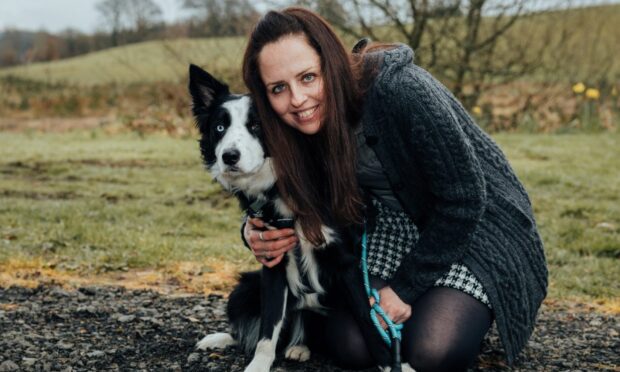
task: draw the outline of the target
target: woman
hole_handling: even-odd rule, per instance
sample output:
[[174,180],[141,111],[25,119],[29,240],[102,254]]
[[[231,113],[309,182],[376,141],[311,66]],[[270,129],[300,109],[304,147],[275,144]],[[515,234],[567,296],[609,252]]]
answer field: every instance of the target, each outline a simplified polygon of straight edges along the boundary
[[[360,46],[350,56],[328,24],[315,13],[297,7],[266,13],[253,30],[244,56],[243,77],[257,104],[268,148],[273,158],[280,193],[297,216],[305,235],[315,243],[321,243],[320,221],[354,226],[369,217],[369,268],[374,288],[380,288],[380,304],[394,322],[404,324],[402,340],[403,360],[417,370],[464,370],[475,359],[484,337],[495,318],[508,361],[512,362],[526,343],[534,327],[536,313],[546,293],[547,273],[542,244],[536,229],[529,198],[498,146],[479,128],[450,92],[429,74],[413,64],[413,51],[404,45]],[[310,327],[310,346],[323,345],[323,349],[340,365],[351,368],[372,366],[358,327],[344,310],[335,310],[321,327]],[[262,221],[253,218],[242,228],[244,239],[260,263],[273,268],[296,243],[292,229],[262,231]]]

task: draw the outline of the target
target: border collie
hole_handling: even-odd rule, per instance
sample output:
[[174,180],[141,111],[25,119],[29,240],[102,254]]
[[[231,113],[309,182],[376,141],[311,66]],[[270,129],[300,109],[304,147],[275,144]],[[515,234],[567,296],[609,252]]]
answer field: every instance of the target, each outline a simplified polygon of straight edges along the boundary
[[[390,351],[374,327],[369,316],[370,306],[364,290],[358,255],[346,247],[354,247],[352,234],[325,226],[321,227],[326,243],[320,246],[313,245],[305,238],[298,224],[293,225],[299,238],[297,247],[289,251],[281,262],[273,268],[262,267],[262,270],[242,274],[238,284],[230,295],[227,308],[232,334],[224,333],[210,334],[196,344],[199,349],[221,348],[237,344],[248,354],[255,353],[246,371],[269,371],[276,355],[276,347],[286,345],[285,358],[301,361],[309,360],[310,351],[304,344],[304,332],[301,310],[310,310],[325,313],[337,300],[347,306],[360,326],[374,359],[388,371],[391,358]],[[272,228],[282,227],[281,221],[293,221],[294,215],[277,194],[271,159],[262,140],[260,123],[251,99],[248,95],[231,94],[227,86],[197,66],[191,64],[189,87],[193,102],[193,112],[201,137],[199,142],[202,157],[208,171],[225,189],[235,194],[246,213],[259,216]]]

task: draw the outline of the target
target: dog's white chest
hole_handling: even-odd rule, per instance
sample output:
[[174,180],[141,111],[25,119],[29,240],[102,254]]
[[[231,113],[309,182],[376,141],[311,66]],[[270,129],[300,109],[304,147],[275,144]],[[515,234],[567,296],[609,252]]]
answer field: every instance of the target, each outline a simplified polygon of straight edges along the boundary
[[287,278],[291,292],[299,301],[297,308],[322,308],[318,297],[326,292],[319,281],[319,268],[316,261],[316,258],[311,250],[306,249],[301,245],[295,249],[299,249],[301,254],[301,259],[297,258],[294,250],[287,253],[288,259],[286,270]]

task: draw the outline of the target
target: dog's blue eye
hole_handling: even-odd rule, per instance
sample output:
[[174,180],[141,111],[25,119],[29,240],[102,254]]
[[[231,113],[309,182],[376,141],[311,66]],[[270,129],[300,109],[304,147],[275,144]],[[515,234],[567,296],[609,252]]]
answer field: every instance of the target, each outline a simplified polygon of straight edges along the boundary
[[221,131],[222,133],[225,129],[223,125],[219,125],[216,127],[216,131],[221,133]]

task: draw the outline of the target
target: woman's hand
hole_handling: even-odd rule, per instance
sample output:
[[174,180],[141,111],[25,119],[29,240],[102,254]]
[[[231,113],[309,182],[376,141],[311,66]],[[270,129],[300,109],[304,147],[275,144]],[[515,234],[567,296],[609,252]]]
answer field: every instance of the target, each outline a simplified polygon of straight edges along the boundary
[[278,264],[283,258],[285,253],[296,246],[298,240],[293,229],[289,228],[270,230],[265,230],[265,224],[261,219],[255,218],[248,218],[244,230],[244,237],[256,258],[258,262],[270,268]]
[[[412,312],[411,306],[403,302],[393,290],[388,285],[378,291],[380,296],[380,305],[384,311],[395,324],[402,324],[411,316]],[[378,319],[383,329],[387,329],[387,325],[384,321],[382,317],[377,314],[376,316]],[[370,306],[374,305],[375,301],[374,297],[370,297]]]

